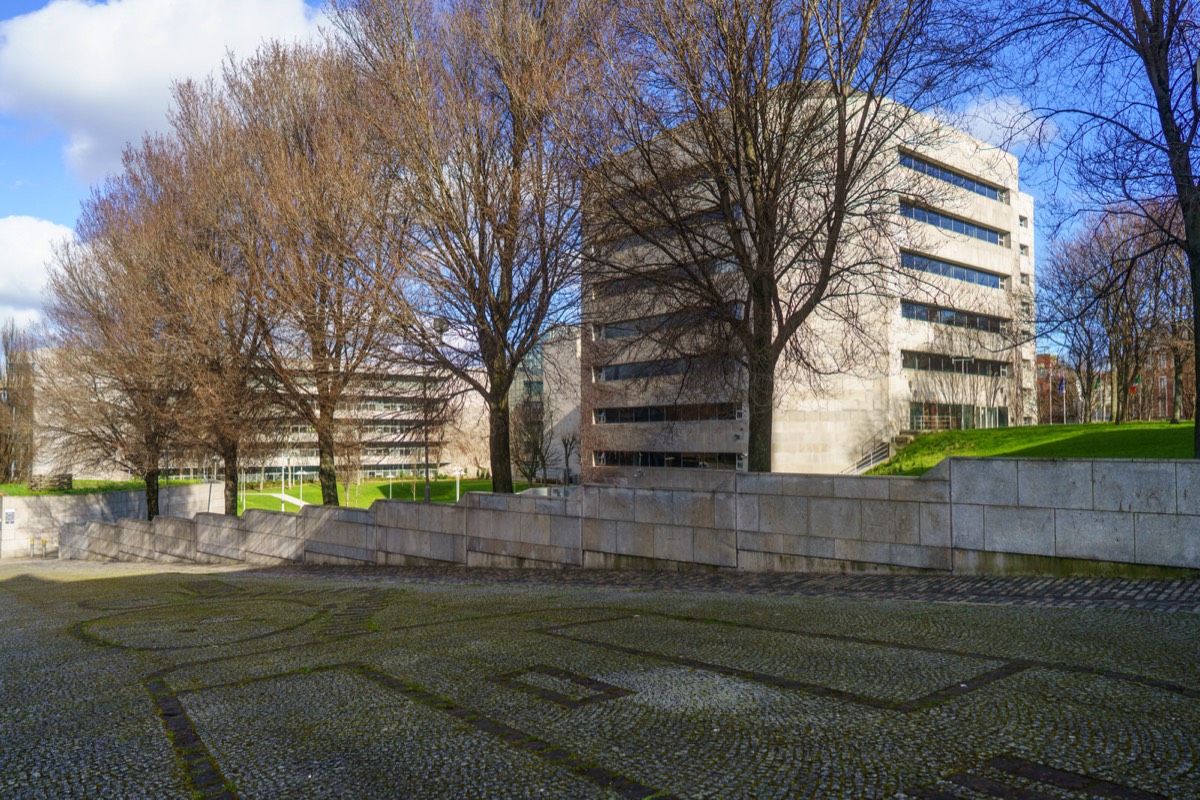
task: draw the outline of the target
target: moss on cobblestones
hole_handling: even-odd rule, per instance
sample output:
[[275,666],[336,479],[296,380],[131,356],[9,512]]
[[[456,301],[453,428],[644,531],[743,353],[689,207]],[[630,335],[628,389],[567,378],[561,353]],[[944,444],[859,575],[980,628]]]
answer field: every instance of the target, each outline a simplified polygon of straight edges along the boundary
[[[1024,575],[1048,577],[1093,577],[1147,579],[1200,579],[1200,570],[1184,568],[1131,563],[1043,556],[1027,554],[980,551],[971,551],[970,555],[977,573],[991,575]],[[956,557],[963,557],[961,552]]]
[[[687,590],[698,575],[624,577],[639,590],[571,585],[597,579],[586,572],[553,577],[553,586],[414,582],[421,572],[304,571],[300,574],[78,564],[0,565],[0,694],[0,796],[41,798],[508,797],[538,798],[981,797],[989,791],[1057,797],[1200,797],[1200,601],[1184,583],[851,578],[795,584],[757,582],[712,593]],[[828,588],[825,596],[767,596],[787,585]],[[1142,610],[1103,609],[1103,605],[1143,599]]]

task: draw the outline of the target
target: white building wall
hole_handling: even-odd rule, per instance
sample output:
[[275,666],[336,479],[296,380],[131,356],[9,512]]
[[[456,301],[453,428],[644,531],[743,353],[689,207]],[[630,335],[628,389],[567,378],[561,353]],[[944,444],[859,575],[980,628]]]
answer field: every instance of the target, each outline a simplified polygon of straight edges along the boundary
[[[1033,370],[1034,344],[1031,340],[1020,347],[1014,358],[1012,337],[903,318],[900,305],[903,300],[1006,318],[1020,315],[1022,302],[1033,303],[1033,199],[1018,191],[1018,164],[1016,158],[956,131],[945,130],[934,148],[922,148],[919,155],[929,161],[1008,189],[1008,202],[1002,202],[903,168],[894,173],[899,180],[918,176],[918,183],[904,187],[919,199],[923,188],[933,190],[927,201],[931,208],[1008,234],[1007,247],[905,219],[895,242],[896,258],[902,249],[1004,276],[1008,286],[996,289],[928,273],[905,274],[894,281],[894,296],[884,300],[877,337],[888,351],[884,368],[872,374],[869,369],[830,380],[824,394],[792,384],[781,371],[774,426],[773,470],[784,472],[840,472],[856,463],[869,445],[910,427],[909,408],[911,402],[932,402],[988,408],[1010,407],[1009,425],[1035,420]],[[1009,377],[1001,378],[906,370],[900,361],[903,350],[1013,363]]]
[[[882,242],[899,264],[902,249],[1004,277],[1004,286],[993,288],[931,273],[896,270],[887,297],[864,296],[860,299],[876,354],[851,360],[843,374],[812,381],[784,363],[777,374],[772,448],[775,472],[837,473],[853,466],[870,442],[908,428],[911,402],[1007,409],[1009,424],[1036,421],[1032,329],[1028,341],[1012,349],[1025,325],[1016,320],[1007,334],[991,333],[905,318],[900,311],[903,300],[1001,318],[1032,317],[1034,257],[1033,198],[1019,191],[1019,167],[1016,157],[921,116],[913,124],[926,126],[934,135],[924,136],[917,154],[926,161],[1006,190],[1007,198],[998,200],[898,165],[901,150],[893,151],[897,164],[882,171],[898,197],[906,196],[929,208],[1004,233],[1007,242],[997,244],[900,216],[898,205],[892,239]],[[745,452],[748,428],[746,420],[672,423],[596,424],[585,418],[583,456],[588,467],[592,450],[628,451]],[[713,383],[700,389],[700,399],[680,393],[677,380],[593,382],[590,331],[584,331],[584,414],[589,417],[595,408],[735,399],[739,393]],[[903,351],[1009,363],[1004,378],[919,371],[902,367]],[[834,324],[816,324],[816,333],[833,343],[848,335]],[[619,299],[614,306],[627,315],[633,306]],[[631,470],[606,467],[603,472],[615,476]],[[636,350],[624,353],[621,362],[637,360]]]

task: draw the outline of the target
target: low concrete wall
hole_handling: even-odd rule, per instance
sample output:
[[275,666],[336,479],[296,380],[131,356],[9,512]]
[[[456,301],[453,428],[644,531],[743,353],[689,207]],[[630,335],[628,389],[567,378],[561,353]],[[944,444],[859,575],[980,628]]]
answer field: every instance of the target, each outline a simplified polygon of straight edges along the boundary
[[[30,539],[36,539],[39,554],[43,538],[51,550],[58,545],[60,531],[65,524],[94,520],[111,522],[128,518],[144,518],[146,508],[144,490],[63,495],[0,496],[0,558],[28,556]],[[173,516],[188,517],[209,509],[209,486],[205,484],[174,485],[160,492],[160,507]],[[213,486],[212,503],[215,509],[224,504],[221,485]]]
[[986,563],[990,572],[1003,562],[1051,558],[1191,568],[1200,568],[1200,461],[1081,461],[998,459],[950,459],[949,468],[955,569],[972,572]]
[[241,520],[209,513],[186,519],[72,525],[64,529],[62,557],[264,564],[287,563],[574,567],[960,573],[1120,572],[1128,567],[1200,569],[1200,463],[1189,461],[1048,461],[1005,459],[950,459],[920,478],[657,471],[631,485],[585,485],[569,498],[468,494],[455,506],[379,500],[369,511],[307,506],[298,515],[250,510]]

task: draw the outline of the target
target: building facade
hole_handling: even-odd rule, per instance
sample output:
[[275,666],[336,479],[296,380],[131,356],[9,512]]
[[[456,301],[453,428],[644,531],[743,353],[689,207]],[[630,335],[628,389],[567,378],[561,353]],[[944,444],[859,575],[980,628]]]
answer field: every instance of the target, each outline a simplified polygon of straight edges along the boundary
[[[349,399],[340,410],[335,461],[340,481],[424,474],[427,465],[431,474],[436,474],[444,463],[443,452],[447,428],[454,420],[454,407],[447,396],[447,381],[432,370],[424,373],[416,368],[410,371],[364,376],[356,382]],[[284,438],[278,449],[256,463],[243,465],[246,471],[265,475],[268,480],[277,479],[282,474],[289,483],[299,480],[315,480],[319,464],[316,435],[312,427],[302,420],[288,423]]]
[[515,471],[519,474],[540,462],[537,472],[547,480],[562,483],[576,482],[580,473],[579,438],[580,430],[580,327],[564,326],[550,330],[539,346],[522,362],[509,393],[509,406],[513,429],[511,442]]
[[[811,380],[793,363],[777,370],[771,468],[783,472],[834,473],[853,470],[867,451],[903,431],[1033,424],[1037,417],[1034,377],[1034,222],[1032,197],[1019,191],[1017,158],[964,134],[921,118],[939,133],[910,148],[897,141],[878,177],[892,204],[888,233],[872,244],[889,258],[883,290],[878,281],[863,285],[856,325],[870,341],[873,356],[838,373]],[[744,469],[748,428],[744,371],[728,364],[717,375],[692,380],[689,360],[656,352],[645,313],[654,307],[653,299],[631,302],[633,294],[664,291],[661,279],[641,286],[626,273],[610,281],[598,270],[584,286],[581,425],[581,458],[585,480],[602,480],[660,467],[711,469]],[[832,344],[847,334],[834,323],[818,322],[809,333]]]

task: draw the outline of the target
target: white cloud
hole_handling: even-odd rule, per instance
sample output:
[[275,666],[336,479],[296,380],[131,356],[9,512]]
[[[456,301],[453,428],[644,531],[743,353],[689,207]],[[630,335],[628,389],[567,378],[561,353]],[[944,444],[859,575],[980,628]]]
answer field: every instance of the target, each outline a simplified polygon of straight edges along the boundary
[[992,97],[979,96],[968,103],[961,115],[961,125],[968,133],[985,142],[1010,151],[1049,141],[1056,135],[1057,129],[1052,122],[1038,116],[1026,102],[1011,95],[1001,95]]
[[39,10],[0,23],[0,108],[16,117],[48,122],[66,132],[65,159],[77,177],[87,184],[118,168],[124,143],[138,140],[146,130],[162,130],[170,99],[170,83],[174,79],[205,76],[218,70],[227,52],[248,56],[266,39],[296,40],[316,37],[320,20],[302,0],[110,0],[105,4],[87,0],[55,0]]
[[46,278],[46,265],[50,258],[55,244],[74,235],[71,229],[48,221],[26,216],[10,216],[0,218],[0,322],[12,316],[21,326],[39,320],[43,300],[42,293]]

